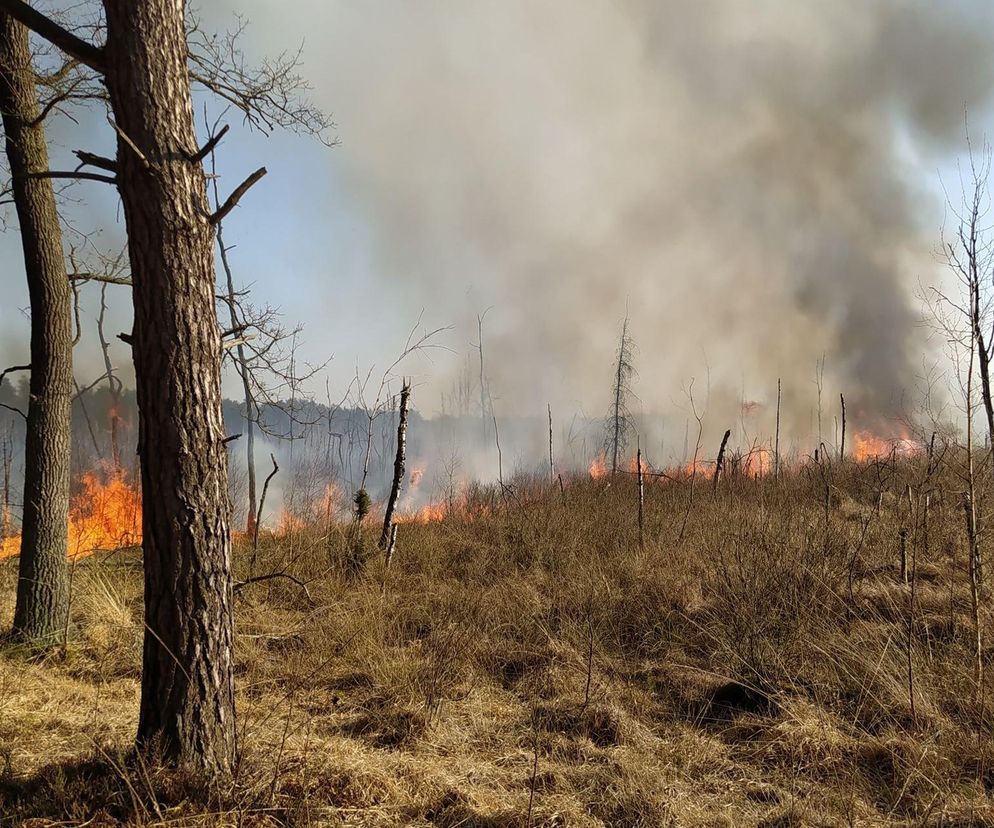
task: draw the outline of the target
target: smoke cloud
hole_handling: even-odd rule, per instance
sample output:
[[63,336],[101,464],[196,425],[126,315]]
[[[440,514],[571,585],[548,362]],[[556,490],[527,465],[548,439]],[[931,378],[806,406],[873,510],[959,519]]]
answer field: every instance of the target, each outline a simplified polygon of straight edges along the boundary
[[[786,426],[796,434],[811,434],[815,364],[824,354],[826,398],[845,392],[852,416],[868,422],[896,415],[907,404],[928,347],[914,290],[938,276],[933,253],[943,205],[936,172],[964,149],[964,111],[976,125],[988,119],[994,72],[994,7],[980,0],[843,0],[836,2],[769,0],[521,0],[399,3],[389,0],[283,3],[265,0],[222,0],[203,10],[206,26],[229,28],[233,11],[246,14],[249,59],[304,41],[304,71],[319,102],[336,117],[341,145],[330,151],[297,151],[302,166],[276,238],[246,231],[256,209],[271,226],[272,206],[248,201],[227,234],[247,251],[275,246],[286,270],[309,273],[305,300],[260,275],[254,290],[308,324],[307,343],[315,358],[334,352],[333,383],[344,385],[356,366],[393,354],[422,307],[429,323],[452,324],[451,353],[419,366],[418,406],[428,414],[457,382],[476,337],[476,316],[488,309],[484,334],[491,392],[498,414],[540,415],[549,401],[564,418],[577,411],[596,417],[608,407],[613,353],[626,311],[637,348],[637,404],[647,416],[679,414],[681,438],[690,378],[700,401],[710,387],[710,411],[730,420],[746,398],[770,404],[783,378]],[[316,245],[326,245],[326,270],[320,266]]]
[[[994,72],[994,53],[987,39],[994,13],[985,3],[882,0],[844,2],[575,0],[399,4],[374,2],[312,4],[305,55],[320,98],[336,115],[342,140],[332,164],[345,204],[364,218],[371,273],[385,305],[428,309],[433,317],[456,322],[458,343],[475,341],[475,315],[491,306],[484,335],[497,410],[537,412],[548,401],[598,414],[607,405],[613,349],[627,307],[638,349],[639,395],[644,411],[672,411],[692,376],[701,394],[708,370],[714,405],[736,405],[743,395],[769,401],[780,375],[798,427],[808,427],[816,362],[826,355],[826,386],[846,394],[857,417],[885,417],[898,413],[914,383],[926,347],[913,287],[936,273],[932,253],[942,215],[935,170],[963,147],[965,110],[977,121],[986,117]],[[262,31],[300,34],[300,20],[271,20],[273,5],[260,2],[248,14]],[[432,377],[437,391],[445,391],[447,364],[443,359]]]

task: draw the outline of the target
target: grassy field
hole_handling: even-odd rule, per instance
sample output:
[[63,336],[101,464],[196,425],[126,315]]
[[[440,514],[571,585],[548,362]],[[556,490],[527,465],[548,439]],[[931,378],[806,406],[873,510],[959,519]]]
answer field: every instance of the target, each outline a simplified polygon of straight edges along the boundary
[[[128,752],[137,720],[142,615],[140,557],[135,551],[93,556],[74,566],[74,635],[66,650],[41,660],[8,648],[0,656],[0,825],[120,825],[609,826],[994,825],[990,682],[974,683],[973,629],[961,478],[947,462],[929,479],[924,457],[873,463],[801,464],[778,479],[726,478],[714,492],[710,481],[655,481],[647,485],[644,542],[639,541],[636,485],[631,475],[554,487],[520,478],[506,492],[481,487],[441,521],[403,524],[390,570],[373,554],[358,580],[344,578],[345,529],[327,538],[317,528],[262,539],[256,562],[247,543],[235,545],[237,578],[276,572],[293,575],[244,584],[236,596],[240,762],[234,782],[210,791],[196,791],[180,774],[148,766]],[[0,626],[10,625],[16,562],[0,564]],[[901,529],[906,530],[908,584],[900,575]],[[984,642],[992,641],[989,612],[980,608]]]

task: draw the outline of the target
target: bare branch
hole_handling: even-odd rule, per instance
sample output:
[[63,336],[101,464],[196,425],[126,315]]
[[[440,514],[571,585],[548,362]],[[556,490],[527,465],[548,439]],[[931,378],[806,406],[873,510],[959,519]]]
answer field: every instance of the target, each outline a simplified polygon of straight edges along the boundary
[[82,150],[75,150],[74,153],[80,161],[82,165],[92,166],[115,173],[117,172],[117,163],[112,159]]
[[209,221],[211,225],[216,225],[226,217],[237,205],[240,200],[254,184],[267,174],[267,168],[261,167],[253,173],[243,182],[239,185],[217,211],[210,216]]
[[194,163],[201,163],[217,146],[229,130],[229,125],[224,125],[217,134],[210,138],[206,144],[194,155],[189,159]]
[[2,386],[3,381],[7,376],[7,375],[12,373],[31,370],[31,364],[14,366],[6,369],[0,373],[0,386]]
[[53,171],[49,170],[29,173],[26,177],[37,179],[56,179],[87,180],[94,181],[116,185],[117,181],[116,177],[82,171]]
[[15,19],[72,57],[100,73],[104,73],[104,54],[103,49],[81,39],[29,5],[21,0],[0,0],[0,8],[7,12]]

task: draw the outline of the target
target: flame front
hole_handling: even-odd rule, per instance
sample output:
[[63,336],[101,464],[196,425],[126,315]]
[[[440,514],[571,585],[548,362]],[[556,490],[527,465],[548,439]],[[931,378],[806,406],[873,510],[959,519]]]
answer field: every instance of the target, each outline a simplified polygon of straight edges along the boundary
[[853,436],[853,456],[855,460],[862,462],[889,456],[893,453],[901,457],[911,456],[921,451],[921,446],[909,436],[906,431],[902,431],[900,436],[889,439],[882,438],[867,431],[858,431]]
[[[76,559],[88,556],[96,551],[140,545],[142,516],[141,501],[137,488],[129,482],[121,471],[110,472],[103,480],[98,473],[85,473],[81,480],[82,490],[74,500],[70,512],[67,547],[70,558]],[[0,558],[11,557],[20,553],[21,539],[19,534],[4,538],[0,546]]]

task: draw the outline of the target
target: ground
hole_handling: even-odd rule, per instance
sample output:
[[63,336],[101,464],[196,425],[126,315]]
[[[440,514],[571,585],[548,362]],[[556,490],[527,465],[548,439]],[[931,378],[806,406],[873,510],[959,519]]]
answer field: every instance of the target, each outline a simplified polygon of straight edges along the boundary
[[[649,482],[641,541],[634,476],[575,481],[561,489],[521,477],[507,489],[478,487],[439,520],[403,524],[389,571],[375,551],[376,526],[367,527],[365,567],[355,578],[347,570],[348,530],[303,527],[234,547],[237,579],[279,572],[294,575],[247,583],[236,592],[239,765],[234,779],[203,792],[175,772],[155,767],[129,751],[137,720],[141,642],[141,569],[137,550],[99,553],[74,564],[73,634],[65,647],[43,656],[7,647],[0,656],[0,825],[659,826],[993,825],[989,668],[978,686],[960,479],[951,465],[930,475],[924,457],[863,463],[802,463],[779,477],[731,476],[716,487],[705,479]],[[0,625],[10,626],[16,561],[0,563]],[[908,582],[900,575],[900,529],[907,529]],[[989,614],[981,605],[982,640],[992,641]]]

